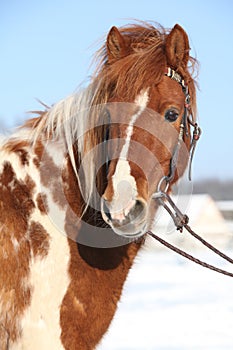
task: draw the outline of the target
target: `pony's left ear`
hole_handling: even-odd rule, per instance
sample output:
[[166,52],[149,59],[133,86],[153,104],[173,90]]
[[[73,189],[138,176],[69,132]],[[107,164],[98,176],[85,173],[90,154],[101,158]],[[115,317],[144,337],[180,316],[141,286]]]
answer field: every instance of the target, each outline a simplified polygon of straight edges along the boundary
[[189,50],[190,50],[188,37],[186,33],[182,27],[180,25],[176,24],[168,35],[166,39],[165,47],[168,65],[175,69],[176,69],[180,66],[186,68],[189,58]]
[[123,36],[115,26],[113,26],[109,32],[107,38],[107,43],[106,41],[108,60],[110,61],[114,59],[119,59],[127,55],[127,46],[125,40]]

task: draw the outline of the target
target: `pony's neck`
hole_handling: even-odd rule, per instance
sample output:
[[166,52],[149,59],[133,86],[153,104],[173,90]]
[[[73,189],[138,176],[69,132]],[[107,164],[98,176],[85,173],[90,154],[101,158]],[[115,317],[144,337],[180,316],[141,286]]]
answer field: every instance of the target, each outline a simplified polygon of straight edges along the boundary
[[[62,342],[67,349],[74,350],[78,348],[85,350],[92,349],[98,344],[104,334],[107,330],[116,310],[122,291],[123,286],[134,259],[143,241],[130,243],[123,245],[119,237],[115,237],[114,232],[107,228],[102,227],[101,218],[98,211],[94,211],[89,208],[82,217],[78,226],[76,216],[83,212],[80,207],[81,199],[81,195],[78,183],[73,172],[71,164],[69,164],[69,178],[66,196],[69,202],[69,207],[66,213],[65,231],[69,237],[68,242],[70,253],[69,274],[70,280],[70,284],[62,303],[60,319],[62,331]],[[115,245],[119,242],[119,246],[108,248],[98,248],[102,246]],[[96,228],[96,222],[100,226]],[[89,246],[88,244],[96,246]]]
[[63,332],[62,335],[62,341],[66,348],[72,350],[77,349],[77,343],[80,349],[86,350],[95,348],[108,328],[111,321],[115,313],[122,291],[123,286],[130,268],[141,244],[142,243],[132,243],[125,246],[105,249],[88,247],[74,242],[70,239],[69,244],[71,256],[69,271],[71,282],[62,304],[60,320]]

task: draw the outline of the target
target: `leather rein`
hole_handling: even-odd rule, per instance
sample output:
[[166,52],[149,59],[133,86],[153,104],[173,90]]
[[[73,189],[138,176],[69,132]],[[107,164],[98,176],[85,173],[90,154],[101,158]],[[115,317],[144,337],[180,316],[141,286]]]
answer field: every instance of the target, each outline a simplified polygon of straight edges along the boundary
[[[190,98],[188,87],[185,83],[184,79],[175,71],[170,68],[167,68],[165,75],[176,81],[180,84],[185,95],[184,113],[181,121],[177,144],[174,149],[170,162],[170,171],[168,175],[164,175],[159,182],[157,187],[157,191],[154,193],[152,198],[161,206],[166,210],[171,217],[177,229],[182,232],[184,228],[196,239],[216,254],[233,265],[233,260],[194,232],[188,224],[189,219],[187,215],[182,213],[176,205],[168,193],[169,187],[175,175],[180,147],[184,139],[185,133],[188,137],[188,124],[193,127],[193,131],[190,148],[189,171],[189,180],[191,180],[191,168],[193,157],[197,142],[199,139],[201,134],[201,130],[197,123],[193,121],[193,118],[191,113]],[[233,277],[233,273],[224,270],[200,260],[194,257],[186,252],[164,240],[151,231],[146,232],[152,237],[168,248],[188,259],[202,266],[222,274]]]

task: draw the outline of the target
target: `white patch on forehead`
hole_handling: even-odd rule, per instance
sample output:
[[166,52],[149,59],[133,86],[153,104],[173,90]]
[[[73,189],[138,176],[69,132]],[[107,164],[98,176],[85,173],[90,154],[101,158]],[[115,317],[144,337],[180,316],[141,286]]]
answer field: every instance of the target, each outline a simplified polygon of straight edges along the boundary
[[[129,123],[128,127],[126,131],[126,138],[125,143],[122,148],[116,167],[114,175],[112,177],[113,188],[114,192],[113,205],[117,200],[118,196],[120,196],[121,206],[123,210],[126,207],[127,203],[132,198],[136,198],[137,192],[137,188],[135,178],[131,175],[131,171],[129,163],[127,159],[129,148],[135,122],[145,109],[148,103],[149,96],[148,95],[148,89],[143,91],[135,98],[135,104],[139,107],[137,112],[133,115]],[[124,182],[127,183],[127,186],[121,186],[119,185]],[[120,208],[115,209],[119,210]]]
[[148,102],[148,90],[144,90],[146,91],[143,91],[137,96],[135,100],[135,104],[139,107],[138,111],[132,117],[129,123],[126,133],[126,140],[121,152],[120,157],[120,159],[126,159],[128,152],[129,147],[131,138],[133,131],[133,127],[136,121],[146,107]]
[[143,108],[143,110],[145,109],[148,103],[149,96],[148,91],[148,89],[144,90],[143,89],[137,97],[136,95],[135,104]]

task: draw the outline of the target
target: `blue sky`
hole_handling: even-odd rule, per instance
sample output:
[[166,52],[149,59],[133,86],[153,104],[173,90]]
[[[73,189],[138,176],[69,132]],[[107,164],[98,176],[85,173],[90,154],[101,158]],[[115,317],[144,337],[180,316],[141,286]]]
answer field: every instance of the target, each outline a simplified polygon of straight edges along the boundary
[[160,1],[146,0],[90,1],[60,0],[42,1],[10,0],[0,3],[0,44],[1,48],[0,69],[1,82],[0,93],[0,127],[8,128],[21,123],[28,116],[25,112],[40,108],[36,99],[37,98],[48,104],[52,104],[73,92],[91,74],[90,65],[93,53],[99,48],[99,39],[104,37],[112,25],[123,25],[135,19],[156,21],[166,27],[171,27],[176,23],[182,25],[189,35],[193,54],[200,62],[198,102],[199,120],[203,130],[203,134],[195,156],[194,165],[194,179],[214,177],[221,179],[233,178],[233,110],[232,106],[233,98],[233,24],[233,4],[231,0],[192,1],[175,0]]

